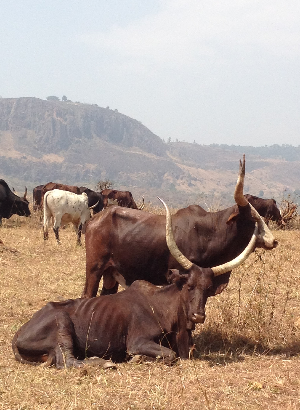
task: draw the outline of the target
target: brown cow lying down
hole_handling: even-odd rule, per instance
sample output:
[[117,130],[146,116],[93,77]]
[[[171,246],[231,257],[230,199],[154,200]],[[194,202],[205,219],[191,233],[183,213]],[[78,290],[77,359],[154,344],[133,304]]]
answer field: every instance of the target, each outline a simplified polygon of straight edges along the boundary
[[154,358],[161,358],[167,363],[171,363],[177,355],[186,360],[189,356],[190,333],[195,323],[204,322],[204,311],[206,299],[213,292],[213,288],[203,293],[203,288],[207,289],[212,286],[214,274],[210,268],[205,268],[202,275],[192,270],[187,274],[179,275],[178,271],[174,270],[171,276],[176,279],[173,284],[160,288],[145,281],[135,281],[129,288],[116,294],[86,299],[78,299],[59,302],[51,302],[35,313],[32,318],[19,329],[13,339],[12,346],[16,360],[21,362],[35,365],[42,362],[48,365],[54,365],[58,368],[83,366],[85,357],[95,356],[119,362],[125,360],[127,355],[143,355]]

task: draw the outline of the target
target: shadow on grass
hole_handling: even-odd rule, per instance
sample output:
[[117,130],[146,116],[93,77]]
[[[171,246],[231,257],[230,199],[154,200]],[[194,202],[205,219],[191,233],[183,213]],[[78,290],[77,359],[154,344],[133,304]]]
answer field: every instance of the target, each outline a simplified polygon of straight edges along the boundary
[[229,335],[231,336],[229,337],[220,330],[208,329],[194,335],[193,342],[195,346],[195,350],[193,355],[196,360],[207,360],[211,366],[218,365],[224,365],[235,362],[243,362],[245,355],[266,355],[264,356],[278,355],[288,357],[300,354],[300,340],[292,343],[277,347],[272,349],[265,343],[256,341],[251,338],[238,333]]

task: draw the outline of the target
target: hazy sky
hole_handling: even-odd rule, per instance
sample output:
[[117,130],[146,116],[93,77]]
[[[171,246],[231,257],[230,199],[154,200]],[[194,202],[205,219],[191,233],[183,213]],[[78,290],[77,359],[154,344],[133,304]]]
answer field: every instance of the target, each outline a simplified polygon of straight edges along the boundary
[[0,94],[3,98],[29,96],[45,99],[49,95],[66,96],[71,100],[107,106],[140,121],[152,131],[165,140],[169,138],[192,142],[259,146],[277,144],[300,145],[300,0],[76,0],[9,0],[1,2],[0,25]]

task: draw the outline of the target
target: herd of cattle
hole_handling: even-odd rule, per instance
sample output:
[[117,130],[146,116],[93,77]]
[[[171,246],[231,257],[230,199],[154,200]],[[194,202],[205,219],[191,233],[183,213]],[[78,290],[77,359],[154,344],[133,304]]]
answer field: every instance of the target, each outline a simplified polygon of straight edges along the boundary
[[[228,284],[232,269],[240,265],[257,246],[271,251],[278,244],[264,219],[282,223],[280,212],[274,200],[265,200],[244,194],[245,158],[242,160],[234,195],[235,205],[217,212],[208,212],[196,204],[176,211],[172,218],[165,202],[159,198],[166,210],[166,216],[153,214],[138,208],[130,192],[107,190],[98,193],[83,187],[75,187],[51,183],[34,188],[34,209],[44,209],[44,239],[48,238],[48,224],[51,218],[57,241],[59,241],[58,229],[61,224],[72,222],[77,227],[79,243],[82,226],[87,222],[85,232],[86,260],[86,279],[81,298],[62,302],[49,302],[18,330],[13,339],[12,345],[15,358],[22,363],[54,365],[58,368],[69,367],[81,367],[87,363],[95,363],[95,356],[106,367],[111,367],[116,362],[138,355],[163,359],[165,363],[172,363],[176,356],[188,360],[192,343],[192,333],[196,323],[204,323],[206,299],[222,292]],[[5,181],[0,180],[0,217],[8,218],[13,214],[29,216],[30,212],[26,195],[19,197],[11,191]],[[101,277],[103,284],[100,297],[96,297]],[[126,289],[118,293],[119,283]],[[118,203],[109,207],[111,201]],[[91,208],[94,214],[90,217]]]

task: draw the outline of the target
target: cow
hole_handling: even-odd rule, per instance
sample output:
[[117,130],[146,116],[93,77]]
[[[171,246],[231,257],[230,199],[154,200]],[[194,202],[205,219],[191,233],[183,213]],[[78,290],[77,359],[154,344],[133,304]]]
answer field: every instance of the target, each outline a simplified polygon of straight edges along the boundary
[[76,194],[81,194],[79,187],[70,185],[67,185],[59,183],[57,183],[49,182],[43,186],[42,191],[42,197],[44,197],[45,193],[49,191],[54,189],[58,189],[75,193]]
[[59,183],[47,182],[49,183],[43,184],[45,185],[40,185],[34,188],[33,193],[34,204],[35,204],[35,197],[36,199],[37,197],[36,204],[36,208],[35,205],[34,205],[33,209],[36,210],[42,210],[43,208],[43,200],[45,193],[49,191],[54,189],[58,189],[67,191],[72,192],[77,194],[81,194],[79,187],[70,185],[67,185]]
[[96,192],[88,188],[82,186],[82,187],[78,188],[81,195],[84,191],[87,194],[88,198],[88,206],[91,207],[95,206],[93,209],[93,215],[94,215],[102,210],[104,206],[104,199],[102,194],[98,192]]
[[27,189],[25,186],[25,192],[23,197],[18,197],[15,193],[11,191],[7,183],[2,179],[0,179],[0,227],[2,224],[2,218],[8,219],[14,214],[21,216],[25,216],[27,217],[31,215],[29,208],[29,203],[26,197],[27,195]]
[[[165,222],[164,216],[137,210],[113,206],[102,212],[101,218],[96,214],[87,226],[85,239],[86,253],[86,279],[82,297],[92,297],[97,295],[100,280],[103,275],[103,285],[101,294],[109,294],[117,291],[119,283],[127,285],[138,279],[146,280],[156,285],[165,285],[167,281],[166,274],[170,268],[179,268],[178,263],[170,254],[165,242],[164,226]],[[180,250],[194,263],[203,267],[207,267],[222,264],[231,260],[241,253],[248,243],[254,231],[255,222],[257,222],[259,230],[256,241],[256,247],[271,249],[277,246],[277,242],[259,214],[246,199],[243,194],[245,171],[245,156],[240,162],[240,169],[234,195],[236,205],[217,212],[208,212],[198,205],[192,205],[177,211],[172,220],[173,228],[176,242]],[[227,272],[218,278],[226,288],[231,272]]]
[[42,189],[44,185],[39,185],[34,188],[33,189],[33,210],[35,211],[42,210]]
[[202,268],[187,260],[177,247],[173,237],[170,214],[166,205],[167,210],[166,225],[166,245],[185,271],[182,275],[176,269],[170,272],[173,283],[161,288],[142,280],[137,280],[123,292],[99,297],[80,299],[71,299],[61,302],[50,302],[34,314],[32,318],[17,331],[11,343],[15,357],[19,362],[35,365],[42,363],[49,366],[54,365],[59,369],[71,367],[81,368],[84,364],[94,362],[89,357],[98,357],[116,362],[124,361],[126,356],[141,355],[163,360],[167,364],[171,364],[175,359],[176,355],[183,359],[188,359],[191,345],[191,333],[197,323],[203,323],[205,319],[205,306],[207,297],[220,292],[214,278],[242,263],[251,252],[255,244],[257,228],[243,253],[235,260],[224,265],[210,268]]
[[251,205],[255,208],[262,217],[264,217],[266,223],[268,226],[269,221],[275,221],[279,227],[280,226],[285,225],[285,223],[283,219],[280,211],[274,199],[265,199],[249,194],[245,194],[246,199],[248,200]]
[[110,189],[105,189],[101,191],[101,193],[104,198],[104,207],[106,208],[109,204],[109,199],[111,200],[115,200],[119,206],[124,207],[135,209],[140,209],[141,211],[144,207],[144,198],[142,198],[142,204],[139,208],[136,204],[130,191],[121,191]]
[[58,245],[60,244],[59,235],[59,229],[60,225],[64,225],[72,222],[77,232],[77,244],[81,246],[81,234],[84,224],[91,218],[90,209],[88,206],[88,197],[86,193],[83,193],[79,195],[71,192],[55,189],[45,193],[44,200],[44,222],[43,226],[44,234],[44,240],[48,240],[48,228],[51,217],[53,220],[53,228]]

